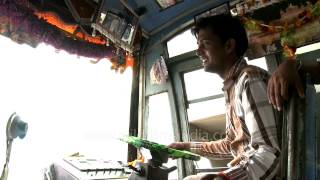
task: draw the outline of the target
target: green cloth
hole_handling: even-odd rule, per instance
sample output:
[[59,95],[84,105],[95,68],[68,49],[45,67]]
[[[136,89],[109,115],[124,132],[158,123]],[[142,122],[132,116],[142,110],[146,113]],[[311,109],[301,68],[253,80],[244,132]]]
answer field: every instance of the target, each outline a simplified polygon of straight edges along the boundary
[[200,156],[196,154],[192,153],[188,151],[180,150],[169,148],[167,146],[153,142],[136,137],[132,136],[126,136],[122,138],[120,138],[120,140],[132,145],[136,147],[136,148],[140,148],[142,147],[150,150],[151,151],[156,151],[166,153],[172,158],[182,158],[196,161],[200,160]]

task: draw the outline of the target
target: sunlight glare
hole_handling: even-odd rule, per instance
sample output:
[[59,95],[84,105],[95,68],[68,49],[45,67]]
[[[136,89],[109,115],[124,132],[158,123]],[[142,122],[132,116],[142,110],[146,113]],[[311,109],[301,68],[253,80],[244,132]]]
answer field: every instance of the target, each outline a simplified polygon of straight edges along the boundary
[[110,69],[111,63],[107,60],[102,60],[96,64],[90,63],[90,59],[69,54],[64,51],[55,52],[55,48],[41,43],[37,48],[16,44],[6,37],[0,36],[1,57],[0,62],[0,82],[1,86],[0,95],[0,167],[5,163],[5,131],[6,123],[11,113],[17,112],[23,121],[27,122],[29,126],[28,132],[24,140],[15,139],[13,145],[9,167],[9,180],[32,179],[43,179],[42,169],[48,166],[56,160],[77,152],[86,155],[113,160],[119,160],[126,161],[127,145],[116,138],[128,133],[130,108],[131,91],[132,69],[128,68],[123,74],[116,73]]

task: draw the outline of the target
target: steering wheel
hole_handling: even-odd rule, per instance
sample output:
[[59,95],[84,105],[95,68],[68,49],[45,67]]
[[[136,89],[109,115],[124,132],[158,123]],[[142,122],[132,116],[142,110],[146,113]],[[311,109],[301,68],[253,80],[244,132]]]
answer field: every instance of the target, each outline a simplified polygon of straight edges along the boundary
[[160,144],[155,142],[153,142],[139,138],[140,137],[130,136],[126,136],[122,138],[120,138],[120,140],[132,145],[136,147],[136,148],[140,148],[142,147],[150,150],[151,151],[155,151],[160,152],[166,154],[170,157],[175,159],[180,158],[192,160],[196,161],[200,160],[200,155],[195,154],[188,151],[183,150],[179,150],[171,148],[169,148],[165,145]]

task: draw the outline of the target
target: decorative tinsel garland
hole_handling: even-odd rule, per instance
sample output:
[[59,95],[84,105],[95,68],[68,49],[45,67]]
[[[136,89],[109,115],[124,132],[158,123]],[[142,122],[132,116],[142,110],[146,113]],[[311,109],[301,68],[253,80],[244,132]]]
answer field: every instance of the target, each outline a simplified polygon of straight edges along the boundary
[[98,59],[107,58],[111,58],[116,56],[114,47],[108,46],[93,44],[84,41],[76,40],[70,37],[66,37],[66,35],[55,27],[49,24],[45,21],[37,18],[30,9],[27,8],[20,5],[13,0],[3,1],[0,1],[0,17],[7,17],[9,22],[8,27],[8,31],[3,35],[15,34],[21,32],[29,34],[30,39],[34,39],[38,42],[43,42],[51,45],[58,50],[64,50],[71,54]]
[[[242,20],[247,30],[252,31],[262,32],[269,33],[280,33],[280,41],[283,48],[283,54],[286,58],[291,59],[295,59],[296,57],[295,51],[296,51],[297,46],[302,45],[297,43],[298,39],[297,41],[298,34],[296,30],[307,24],[309,24],[314,21],[319,21],[320,15],[320,0],[318,0],[315,4],[307,6],[306,10],[305,10],[296,17],[295,16],[295,21],[290,23],[286,22],[280,25],[272,25],[261,23],[253,19],[248,18],[244,16],[240,17]],[[304,38],[307,38],[313,34],[315,33],[310,33],[305,35],[306,37]],[[314,29],[309,29],[310,31]]]

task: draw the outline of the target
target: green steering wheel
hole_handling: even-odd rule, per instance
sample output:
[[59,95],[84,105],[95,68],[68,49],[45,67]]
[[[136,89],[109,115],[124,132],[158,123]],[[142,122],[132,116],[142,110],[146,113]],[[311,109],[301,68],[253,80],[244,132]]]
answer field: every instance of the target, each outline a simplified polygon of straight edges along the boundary
[[166,153],[172,158],[180,158],[192,160],[196,161],[200,160],[200,156],[196,154],[192,153],[188,151],[183,150],[179,150],[171,148],[168,148],[167,146],[157,143],[142,139],[137,137],[131,136],[126,136],[122,138],[120,138],[120,140],[132,145],[136,147],[136,148],[140,148],[142,147],[150,150],[151,151],[156,151]]

